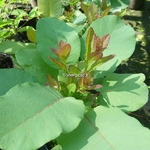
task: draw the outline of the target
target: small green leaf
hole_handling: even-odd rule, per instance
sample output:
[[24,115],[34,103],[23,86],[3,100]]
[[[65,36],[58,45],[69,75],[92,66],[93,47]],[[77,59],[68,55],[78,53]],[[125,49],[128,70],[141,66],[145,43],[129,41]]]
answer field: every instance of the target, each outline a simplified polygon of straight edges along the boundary
[[76,91],[76,84],[72,83],[71,83],[68,85],[67,86],[69,92],[69,96],[72,96]]
[[91,43],[93,38],[94,32],[93,28],[89,28],[88,33],[86,39],[86,47],[85,60],[88,61],[88,56],[92,51]]
[[8,20],[6,21],[0,20],[0,27],[3,27],[7,25],[12,24],[12,20]]
[[42,14],[38,11],[38,7],[33,7],[35,8],[31,8],[33,9],[29,12],[28,17],[30,19],[35,18],[40,16]]
[[30,41],[34,43],[36,43],[36,30],[32,28],[33,29],[28,29],[27,32],[27,36]]
[[80,71],[78,67],[77,69],[77,67],[73,65],[69,65],[68,68],[68,73],[73,74],[78,74],[82,71]]

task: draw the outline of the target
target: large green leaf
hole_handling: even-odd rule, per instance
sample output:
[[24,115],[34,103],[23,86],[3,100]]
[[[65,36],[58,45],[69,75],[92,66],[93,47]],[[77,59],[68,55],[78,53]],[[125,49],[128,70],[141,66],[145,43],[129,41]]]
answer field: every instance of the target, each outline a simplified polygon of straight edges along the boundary
[[77,129],[76,128],[73,132],[66,135],[63,135],[58,138],[58,142],[62,147],[63,150],[149,150],[150,144],[150,130],[144,127],[134,118],[130,117],[125,114],[120,110],[116,108],[107,108],[100,106],[86,114],[84,119],[81,122]]
[[143,106],[144,105],[145,105],[148,100],[148,89],[145,83],[144,84],[145,76],[142,74],[110,74],[110,75],[103,79],[102,87],[100,90],[104,100],[110,105],[117,107],[125,111],[133,111],[137,110]]
[[[117,17],[118,16],[108,15],[110,16],[106,16],[93,22],[90,27],[93,27],[94,31],[96,34],[96,35],[101,37],[107,34],[110,34],[110,41],[107,48],[103,53],[104,53],[104,56],[114,54],[116,55],[115,58],[114,58],[106,63],[105,63],[99,67],[97,69],[100,75],[102,73],[100,72],[101,70],[103,75],[104,75],[110,72],[113,72],[120,63],[124,60],[130,57],[134,51],[135,47],[135,33],[133,29],[133,28],[130,27],[125,25],[122,20]],[[82,43],[81,42],[82,46],[81,56],[83,59],[85,52],[85,41],[87,33],[87,30],[86,32],[83,36]]]
[[62,11],[62,7],[61,0],[38,0],[38,8],[41,13],[42,13],[41,16],[44,17],[59,17],[61,15]]
[[25,71],[27,71],[29,73],[38,80],[40,84],[46,83],[47,79],[46,77],[48,74],[55,78],[57,77],[58,71],[56,69],[52,68],[45,63],[41,57],[38,51],[36,50],[38,49],[24,49],[22,50],[17,52],[16,55],[17,62],[23,67],[24,67]]
[[122,10],[123,9],[127,8],[129,6],[130,2],[130,0],[110,0],[112,10],[110,11],[113,12],[117,12]]
[[9,54],[14,54],[18,51],[26,48],[36,48],[36,45],[32,43],[27,43],[25,44],[21,42],[6,41],[1,43],[0,44],[0,52],[3,52]]
[[19,69],[13,68],[11,69],[0,69],[0,95],[2,95],[6,94],[7,91],[13,87],[18,84],[21,84],[25,82],[36,82],[36,81],[31,75],[24,71]]
[[62,133],[66,133],[70,132],[76,128],[83,117],[84,113],[85,106],[81,100],[77,100],[73,97],[69,97],[63,98],[58,91],[49,87],[42,86],[36,83],[23,83],[25,84],[15,86],[5,95],[0,98],[0,148],[6,150],[35,150],[43,145],[47,142],[56,138]]
[[80,45],[80,41],[79,37],[77,33],[73,28],[69,26],[65,23],[55,18],[43,18],[39,20],[37,24],[37,30],[36,34],[37,38],[37,46],[38,50],[41,54],[41,57],[51,66],[56,68],[56,66],[52,61],[48,59],[49,56],[55,58],[57,57],[50,51],[50,48],[56,49],[58,48],[58,44],[60,41],[61,40],[71,45],[71,52],[67,60],[67,64],[72,64],[76,63],[79,57],[80,53],[80,49],[81,49]]
[[25,48],[24,44],[20,42],[7,41],[5,42],[0,43],[0,52],[3,52],[9,54],[15,54],[17,50],[18,51],[20,49],[21,49]]

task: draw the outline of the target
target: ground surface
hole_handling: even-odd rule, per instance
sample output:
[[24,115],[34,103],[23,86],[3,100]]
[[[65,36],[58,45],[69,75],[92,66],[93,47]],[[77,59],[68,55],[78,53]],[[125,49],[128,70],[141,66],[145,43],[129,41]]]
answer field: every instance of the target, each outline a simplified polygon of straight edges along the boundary
[[[146,0],[145,5],[141,10],[128,10],[126,14],[123,18],[124,22],[128,25],[132,26],[135,30],[136,34],[136,38],[137,42],[134,53],[133,54],[128,60],[124,62],[118,67],[117,72],[122,73],[143,73],[146,77],[145,83],[149,86],[150,86],[150,0]],[[136,117],[137,119],[141,121],[141,123],[150,128],[150,96],[149,98],[149,102],[140,110],[132,114],[132,116]]]

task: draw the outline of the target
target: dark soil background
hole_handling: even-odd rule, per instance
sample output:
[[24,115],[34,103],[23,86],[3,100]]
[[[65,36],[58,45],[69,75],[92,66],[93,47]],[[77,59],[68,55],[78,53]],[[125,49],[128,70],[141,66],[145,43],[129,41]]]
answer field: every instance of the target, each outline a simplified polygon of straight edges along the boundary
[[[150,88],[150,0],[146,0],[144,7],[140,10],[130,10],[129,8],[126,14],[123,18],[124,22],[128,25],[133,27],[135,30],[137,43],[136,44],[135,50],[133,54],[129,59],[125,61],[118,67],[116,72],[121,73],[142,73],[144,74],[146,78],[145,82]],[[142,124],[150,129],[150,93],[149,95],[149,100],[147,104],[141,109],[131,114],[130,115],[138,119]]]

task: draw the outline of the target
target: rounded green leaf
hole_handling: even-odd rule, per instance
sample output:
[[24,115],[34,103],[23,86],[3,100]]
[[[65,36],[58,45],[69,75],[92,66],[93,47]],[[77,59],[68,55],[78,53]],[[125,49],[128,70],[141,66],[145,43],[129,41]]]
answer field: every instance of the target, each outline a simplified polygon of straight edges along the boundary
[[40,53],[42,58],[52,67],[58,68],[57,67],[52,61],[48,59],[49,56],[55,58],[57,57],[50,51],[50,48],[56,49],[58,48],[58,44],[60,41],[61,40],[66,43],[71,45],[71,52],[67,60],[67,64],[75,64],[79,58],[81,46],[80,48],[80,41],[79,37],[77,33],[73,28],[69,26],[65,23],[62,21],[57,20],[59,19],[53,18],[43,18],[38,21],[37,26],[36,37],[37,35],[37,46],[38,50]]
[[37,82],[30,74],[22,70],[14,68],[10,69],[0,69],[0,95],[2,95],[6,94],[7,91],[10,90],[10,89],[18,84],[21,84],[25,82]]
[[130,0],[110,0],[112,10],[111,8],[111,12],[115,13],[113,12],[119,12],[123,9],[127,8],[129,6],[130,2]]
[[48,74],[51,75],[56,78],[58,73],[59,72],[55,69],[49,66],[44,62],[39,53],[37,50],[38,49],[24,49],[22,50],[17,52],[16,55],[17,62],[18,62],[20,66],[22,66],[25,70],[25,71],[29,73],[34,77],[36,78],[39,83],[43,84],[47,82],[47,76]]
[[61,15],[62,11],[62,7],[61,0],[56,0],[58,1],[54,0],[38,0],[38,8],[41,13],[41,16],[44,17],[59,17]]
[[[93,28],[96,35],[100,37],[101,37],[107,34],[110,34],[110,40],[107,49],[103,52],[105,56],[113,54],[117,55],[111,60],[106,63],[105,63],[97,68],[98,72],[100,72],[101,71],[104,76],[110,72],[113,72],[120,63],[130,57],[134,51],[135,47],[135,33],[132,27],[130,27],[124,24],[124,22],[116,16],[110,15],[108,16],[106,16],[100,19],[98,19],[93,22],[90,27],[92,27]],[[82,46],[81,57],[84,58],[85,50],[85,42],[88,29],[84,35],[83,34],[82,44],[81,42]]]
[[150,144],[150,130],[144,127],[134,118],[130,117],[117,108],[108,108],[100,106],[99,106],[85,115],[84,119],[83,119],[78,127],[72,132],[66,135],[63,135],[59,137],[57,141],[61,145],[63,150],[149,150]]
[[0,44],[0,52],[3,52],[9,54],[15,54],[18,50],[26,48],[25,47],[25,45],[24,44],[20,42],[6,41],[1,43]]
[[5,95],[0,98],[0,107],[1,105],[0,114],[0,148],[6,150],[34,150],[40,147],[46,143],[58,137],[62,133],[66,133],[70,132],[76,128],[83,117],[84,113],[85,106],[81,100],[77,100],[73,97],[69,97],[63,98],[61,94],[56,90],[49,87],[42,86],[36,83],[23,83],[25,84],[15,86]]
[[107,102],[109,105],[117,107],[125,111],[135,111],[145,105],[148,100],[148,89],[145,83],[144,84],[145,76],[142,74],[110,74],[110,75],[103,79],[102,86],[103,86],[100,90],[101,93],[103,97],[103,100]]

